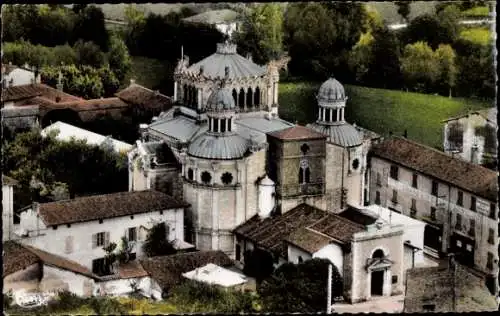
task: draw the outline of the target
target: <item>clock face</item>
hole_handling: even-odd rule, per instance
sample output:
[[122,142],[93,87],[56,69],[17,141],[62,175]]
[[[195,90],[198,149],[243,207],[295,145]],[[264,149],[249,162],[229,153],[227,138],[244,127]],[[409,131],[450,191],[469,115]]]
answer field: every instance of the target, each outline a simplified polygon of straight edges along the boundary
[[307,160],[304,159],[300,161],[300,168],[305,169],[309,167],[309,164]]

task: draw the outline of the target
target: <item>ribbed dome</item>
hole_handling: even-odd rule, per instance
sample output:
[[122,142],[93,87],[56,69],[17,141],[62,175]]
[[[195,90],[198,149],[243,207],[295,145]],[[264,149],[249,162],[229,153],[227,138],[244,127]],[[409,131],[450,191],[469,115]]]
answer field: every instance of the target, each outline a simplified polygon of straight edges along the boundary
[[329,102],[341,100],[345,100],[345,91],[343,85],[339,81],[332,77],[331,77],[320,86],[317,97],[318,101]]
[[235,109],[235,105],[234,100],[229,90],[225,88],[218,88],[212,92],[207,101],[206,108],[208,110],[216,111],[223,110],[230,110]]
[[225,160],[242,158],[247,153],[249,146],[249,141],[241,136],[237,135],[218,136],[207,134],[202,134],[194,140],[191,143],[188,148],[188,155],[200,158],[211,159],[218,159]]
[[329,137],[328,141],[335,144],[340,146],[347,147],[357,146],[362,144],[362,136],[360,132],[353,126],[347,123],[336,124],[330,125],[326,125],[313,123],[306,126],[310,128]]

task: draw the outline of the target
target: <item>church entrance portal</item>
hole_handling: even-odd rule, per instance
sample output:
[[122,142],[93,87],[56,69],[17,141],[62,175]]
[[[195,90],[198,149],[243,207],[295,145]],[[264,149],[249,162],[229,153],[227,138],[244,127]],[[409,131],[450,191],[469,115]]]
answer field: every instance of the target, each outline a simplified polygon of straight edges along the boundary
[[382,296],[383,294],[383,290],[384,272],[383,270],[380,270],[376,271],[372,271],[371,274],[371,295],[374,296]]

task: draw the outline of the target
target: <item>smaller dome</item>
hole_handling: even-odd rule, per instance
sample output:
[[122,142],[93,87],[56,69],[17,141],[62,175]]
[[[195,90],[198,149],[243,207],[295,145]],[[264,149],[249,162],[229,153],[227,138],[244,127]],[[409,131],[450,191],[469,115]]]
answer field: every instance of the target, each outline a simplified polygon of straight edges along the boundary
[[235,109],[235,103],[233,98],[229,89],[223,88],[218,88],[212,92],[207,101],[206,108],[209,111],[232,110]]
[[219,137],[207,134],[202,134],[191,142],[191,143],[188,147],[188,155],[199,158],[210,159],[224,160],[239,159],[245,156],[249,148],[249,141],[238,135],[234,135]]
[[345,95],[345,91],[343,85],[339,81],[332,77],[331,77],[320,86],[317,97],[318,101],[329,102],[341,100],[345,100],[346,96]]

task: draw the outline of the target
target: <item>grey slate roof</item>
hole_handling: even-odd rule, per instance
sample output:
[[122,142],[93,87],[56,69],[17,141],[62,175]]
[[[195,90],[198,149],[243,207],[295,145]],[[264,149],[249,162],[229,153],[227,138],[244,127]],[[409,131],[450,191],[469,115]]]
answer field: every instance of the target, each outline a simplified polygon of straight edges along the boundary
[[176,139],[182,142],[187,142],[197,133],[201,126],[197,125],[195,121],[184,116],[177,116],[167,120],[163,120],[155,122],[148,127],[152,130]]
[[357,146],[362,144],[362,137],[360,132],[353,126],[345,122],[342,122],[338,124],[325,125],[316,123],[309,124],[306,126],[318,132],[326,135],[329,137],[328,141],[340,146],[345,147],[350,147]]
[[268,133],[273,132],[295,126],[294,124],[278,118],[274,118],[268,119],[262,115],[258,116],[254,116],[242,117],[237,120],[237,124],[262,133]]
[[183,19],[182,21],[186,22],[195,23],[202,23],[211,25],[215,24],[233,22],[237,20],[240,15],[235,11],[227,9],[223,9],[221,10],[213,10],[202,13],[192,16]]
[[241,136],[236,134],[224,136],[217,136],[206,133],[199,136],[192,141],[188,148],[188,154],[195,157],[209,159],[221,159],[221,160],[242,158],[247,153],[249,145],[249,141]]
[[258,65],[236,53],[223,53],[218,48],[217,52],[194,64],[189,67],[185,72],[196,74],[200,74],[200,67],[203,67],[203,75],[207,77],[216,78],[225,78],[225,68],[229,66],[229,72],[228,79],[234,79],[255,77],[259,77],[266,74],[266,68]]
[[211,93],[207,101],[206,108],[208,111],[212,111],[229,110],[235,109],[235,103],[231,93],[227,88],[219,88]]
[[329,102],[330,101],[342,100],[346,98],[344,87],[339,81],[332,77],[330,78],[321,85],[318,91],[317,99],[323,101]]

